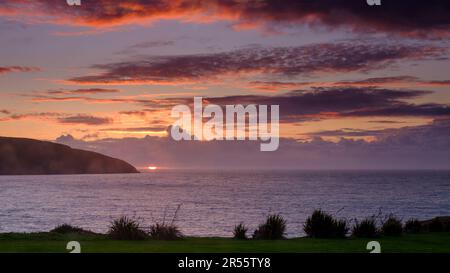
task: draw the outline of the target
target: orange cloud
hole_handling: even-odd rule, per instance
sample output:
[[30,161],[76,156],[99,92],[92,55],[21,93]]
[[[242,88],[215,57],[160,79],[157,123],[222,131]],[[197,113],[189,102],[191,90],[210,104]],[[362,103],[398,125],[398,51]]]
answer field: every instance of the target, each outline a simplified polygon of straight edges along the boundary
[[8,66],[4,67],[0,67],[0,74],[3,74],[17,72],[36,72],[41,71],[41,69],[36,67],[17,66],[16,66]]
[[113,1],[109,0],[83,0],[81,6],[68,6],[64,0],[36,0],[32,1],[16,0],[3,0],[0,4],[0,16],[23,18],[25,14],[29,20],[42,22],[94,27],[99,28],[119,26],[129,24],[141,24],[168,19],[190,22],[207,23],[223,20],[231,21],[235,27],[240,29],[258,26],[266,26],[270,29],[274,25],[322,25],[330,28],[345,27],[357,32],[377,31],[417,37],[425,36],[442,37],[448,37],[450,22],[450,5],[447,1],[429,0],[425,4],[420,1],[392,1],[377,7],[375,13],[373,8],[359,0],[347,1],[316,0],[312,3],[295,0],[285,0],[281,1],[267,0],[250,1],[232,0],[227,1],[215,0],[154,0],[150,1],[134,0]]

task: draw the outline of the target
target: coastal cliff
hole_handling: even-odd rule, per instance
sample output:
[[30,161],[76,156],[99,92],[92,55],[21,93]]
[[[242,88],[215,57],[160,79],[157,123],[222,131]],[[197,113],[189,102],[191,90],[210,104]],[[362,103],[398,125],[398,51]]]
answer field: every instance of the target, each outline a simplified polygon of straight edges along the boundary
[[136,168],[124,161],[93,152],[75,149],[65,145],[49,142],[30,139],[20,138],[0,137],[0,175],[30,175],[53,174],[100,174],[123,173],[138,173]]

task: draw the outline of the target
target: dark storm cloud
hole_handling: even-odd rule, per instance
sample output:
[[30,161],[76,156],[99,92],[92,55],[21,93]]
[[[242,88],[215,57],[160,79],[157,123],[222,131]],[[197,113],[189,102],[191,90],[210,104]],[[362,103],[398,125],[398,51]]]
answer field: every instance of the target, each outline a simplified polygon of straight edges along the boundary
[[259,25],[267,26],[280,25],[294,26],[299,25],[317,25],[331,28],[346,27],[358,32],[377,31],[414,36],[435,36],[440,37],[448,34],[450,25],[450,2],[437,0],[383,0],[381,6],[369,6],[365,0],[251,0],[247,1],[233,0],[128,0],[117,1],[103,0],[82,0],[83,4],[74,11],[74,7],[69,7],[64,0],[37,0],[33,1],[11,0],[5,0],[0,3],[0,15],[12,17],[27,13],[39,18],[45,22],[98,27],[106,27],[170,19],[197,22],[208,22],[222,20],[227,20],[238,26]]
[[288,77],[313,74],[319,72],[330,73],[359,71],[366,72],[372,70],[384,68],[398,61],[438,58],[444,54],[445,49],[431,46],[391,44],[334,43],[325,43],[294,47],[263,48],[261,47],[247,48],[227,52],[191,55],[153,56],[133,61],[94,65],[92,68],[103,70],[101,74],[76,77],[69,79],[69,82],[81,84],[111,84],[168,83],[168,84],[207,80],[212,80],[221,76],[232,75],[244,75],[248,73],[267,74]]

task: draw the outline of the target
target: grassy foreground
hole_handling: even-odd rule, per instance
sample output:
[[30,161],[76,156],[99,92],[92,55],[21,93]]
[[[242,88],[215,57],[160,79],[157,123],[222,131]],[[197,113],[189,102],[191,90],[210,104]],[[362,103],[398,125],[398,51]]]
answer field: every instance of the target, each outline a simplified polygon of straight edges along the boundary
[[[0,234],[0,252],[18,253],[23,252],[48,252],[52,253],[61,252],[70,252],[65,248],[68,241],[80,241],[82,252],[102,252],[151,253],[155,252],[164,253],[172,253],[176,252],[191,253],[199,252],[208,253],[284,252],[289,253],[329,253],[342,252],[347,253],[368,252],[365,245],[372,239],[358,239],[354,238],[342,239],[322,239],[300,238],[273,241],[257,240],[240,241],[228,238],[209,238],[189,237],[181,240],[173,241],[148,240],[142,241],[117,241],[111,240],[102,235],[90,235],[43,233],[24,234],[12,233]],[[439,233],[407,234],[400,237],[382,237],[375,240],[380,242],[382,252],[386,253],[399,252],[412,252],[425,253],[429,252],[442,253],[450,253],[450,232],[437,232]]]

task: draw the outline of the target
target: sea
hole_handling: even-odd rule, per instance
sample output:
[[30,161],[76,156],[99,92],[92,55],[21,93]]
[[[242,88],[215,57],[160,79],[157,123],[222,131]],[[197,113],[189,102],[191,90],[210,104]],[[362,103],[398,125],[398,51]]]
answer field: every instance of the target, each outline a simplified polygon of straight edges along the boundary
[[287,220],[287,237],[303,236],[303,224],[314,209],[322,209],[340,219],[347,219],[350,223],[376,214],[378,220],[392,213],[404,221],[411,218],[424,219],[450,215],[450,171],[258,171],[156,170],[152,172],[136,174],[80,175],[0,176],[0,232],[34,232],[47,231],[63,223],[74,225],[97,232],[106,232],[112,220],[124,216],[135,218],[145,228],[156,222],[175,223],[186,236],[232,236],[233,227],[241,222],[249,227],[250,233],[270,214],[280,214]]

